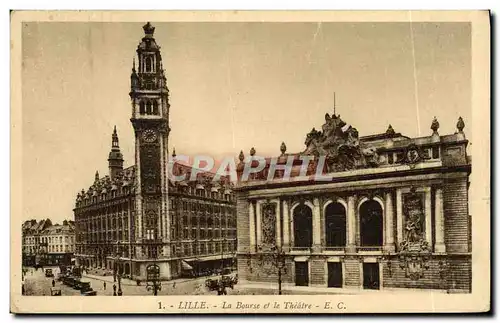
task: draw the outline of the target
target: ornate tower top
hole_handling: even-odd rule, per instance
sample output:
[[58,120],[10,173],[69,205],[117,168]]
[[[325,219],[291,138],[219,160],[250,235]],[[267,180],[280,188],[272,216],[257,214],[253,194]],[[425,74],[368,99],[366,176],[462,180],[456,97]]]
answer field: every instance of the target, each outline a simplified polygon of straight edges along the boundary
[[163,66],[160,48],[153,37],[155,29],[149,22],[143,26],[144,34],[136,50],[137,56],[137,67],[134,56],[131,74],[131,87],[130,96],[132,100],[133,111],[132,112],[132,121],[135,127],[140,125],[143,120],[155,120],[163,125],[159,126],[168,131],[169,99],[169,91],[167,86],[165,73]]
[[143,29],[146,35],[150,35],[152,36],[154,34],[155,28],[150,22],[146,22],[148,23],[143,26]]

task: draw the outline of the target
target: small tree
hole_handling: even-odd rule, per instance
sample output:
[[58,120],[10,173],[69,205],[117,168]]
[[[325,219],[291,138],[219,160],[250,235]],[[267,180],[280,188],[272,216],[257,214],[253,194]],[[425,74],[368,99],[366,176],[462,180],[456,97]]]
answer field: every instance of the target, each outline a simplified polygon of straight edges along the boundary
[[281,246],[274,245],[270,246],[258,246],[258,256],[259,266],[265,271],[269,274],[277,274],[278,278],[278,294],[282,296],[282,275],[286,273],[286,254]]

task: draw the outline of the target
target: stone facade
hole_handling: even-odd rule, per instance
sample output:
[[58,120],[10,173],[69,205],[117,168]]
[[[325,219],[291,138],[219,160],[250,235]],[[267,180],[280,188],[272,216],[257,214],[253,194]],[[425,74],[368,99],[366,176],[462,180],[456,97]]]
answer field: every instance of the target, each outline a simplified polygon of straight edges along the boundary
[[[435,118],[431,124],[432,134],[426,137],[410,138],[395,132],[391,126],[382,134],[359,137],[357,131],[334,114],[331,118],[327,113],[321,132],[313,129],[306,139],[306,150],[298,154],[287,154],[285,144],[281,145],[281,155],[274,159],[256,157],[254,148],[247,159],[241,152],[238,168],[237,204],[238,238],[238,268],[240,280],[278,282],[276,274],[280,268],[283,283],[313,286],[374,289],[399,288],[436,289],[451,292],[471,292],[471,222],[468,210],[468,192],[471,160],[466,151],[468,142],[463,132],[464,122],[460,117],[455,134],[443,135],[438,134],[439,124]],[[273,231],[276,236],[274,249],[266,249],[263,237],[269,230],[263,227],[263,216],[275,217],[279,226]],[[265,168],[245,176],[245,170],[256,168],[256,160],[265,161]],[[277,206],[275,212],[263,215],[263,207],[270,204]],[[264,265],[270,259],[278,259],[268,269]],[[304,166],[304,157],[312,157],[309,162]],[[290,175],[289,180],[284,175],[288,170]]]
[[73,221],[64,221],[62,225],[58,224],[53,225],[49,219],[40,221],[32,220],[26,221],[23,225],[22,233],[23,235],[23,265],[29,266],[40,265],[70,265],[75,249],[75,225]]
[[185,175],[189,179],[193,169],[169,158],[168,143],[170,130],[169,121],[169,94],[159,46],[153,36],[155,28],[149,23],[143,27],[145,34],[137,48],[137,71],[134,59],[131,77],[130,95],[132,108],[131,121],[135,135],[135,165],[123,169],[124,160],[120,150],[117,130],[113,130],[111,150],[108,157],[109,174],[102,177],[96,172],[93,185],[77,194],[74,212],[77,231],[76,252],[77,264],[89,267],[105,268],[138,280],[146,280],[149,266],[159,266],[160,278],[166,280],[184,275],[195,275],[202,271],[220,269],[233,265],[236,249],[236,227],[235,202],[229,181],[224,176],[216,184],[212,179],[214,174],[199,171],[194,179],[183,181],[172,181],[167,172],[172,161],[172,174],[176,176]]

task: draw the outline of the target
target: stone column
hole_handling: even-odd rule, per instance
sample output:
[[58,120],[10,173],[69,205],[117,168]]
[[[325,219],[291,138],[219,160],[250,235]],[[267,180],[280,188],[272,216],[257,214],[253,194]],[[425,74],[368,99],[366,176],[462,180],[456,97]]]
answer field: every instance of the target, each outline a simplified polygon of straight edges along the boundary
[[262,202],[261,201],[257,201],[256,206],[256,243],[257,247],[261,245],[262,243],[262,235],[261,210],[261,206]]
[[348,197],[347,218],[347,232],[348,236],[347,245],[347,251],[350,252],[355,252],[356,250],[356,217],[355,202],[356,196],[353,195]]
[[288,201],[284,200],[283,203],[283,249],[285,249],[285,251],[288,251],[290,246],[290,227]]
[[430,187],[429,187],[425,189],[425,236],[426,241],[429,243],[429,246],[432,246],[432,223],[431,219],[432,209],[431,195],[431,191]]
[[392,198],[392,192],[388,192],[387,194],[386,192],[385,203],[385,218],[386,216],[385,222],[386,226],[385,231],[385,247],[386,251],[390,251],[391,252],[395,251],[394,237],[393,232],[394,212]]
[[278,198],[276,201],[276,211],[275,209],[276,217],[276,245],[278,246],[282,246],[281,235],[281,222],[280,205],[280,201]]
[[397,244],[400,245],[400,244],[403,240],[403,222],[402,195],[402,191],[399,187],[396,191],[396,196],[397,216]]
[[313,209],[312,227],[313,231],[313,250],[315,251],[319,251],[321,246],[321,241],[320,220],[320,203],[318,198],[314,198],[313,203],[314,206]]
[[443,192],[441,188],[437,188],[435,192],[435,237],[436,241],[435,242],[435,252],[442,253],[446,252],[446,247],[444,241],[444,220],[443,197]]
[[255,237],[256,233],[255,218],[255,214],[253,201],[249,201],[249,227],[250,247],[250,252],[255,252],[255,243],[256,245]]

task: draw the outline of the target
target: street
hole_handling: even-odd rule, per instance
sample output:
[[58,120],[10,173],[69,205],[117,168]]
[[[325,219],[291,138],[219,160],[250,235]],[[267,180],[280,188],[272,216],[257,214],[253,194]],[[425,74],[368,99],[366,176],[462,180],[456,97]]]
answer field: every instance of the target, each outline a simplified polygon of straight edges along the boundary
[[[210,277],[201,277],[192,279],[179,279],[162,282],[158,295],[217,295],[217,291],[209,291],[205,286],[205,281]],[[59,271],[58,267],[45,267],[36,271],[32,268],[29,268],[24,280],[26,295],[30,296],[50,296],[50,290],[52,286],[53,277],[45,277],[45,269],[52,268],[56,278]],[[102,276],[88,275],[84,274],[81,280],[90,282],[92,289],[96,291],[98,296],[113,296],[113,285],[115,284],[118,292],[118,282],[114,283],[112,276]],[[153,295],[153,291],[147,289],[145,281],[139,286],[131,280],[123,279],[121,287],[124,296],[137,295]],[[251,288],[240,288],[237,284],[234,289],[227,288],[227,295],[268,295],[277,294],[277,291],[273,289]],[[62,296],[81,296],[80,291],[65,285],[61,282],[55,281],[55,286],[61,288]],[[282,294],[289,294],[292,292],[286,291]],[[106,282],[106,289],[104,289],[104,282]],[[211,278],[215,279],[215,276]]]

